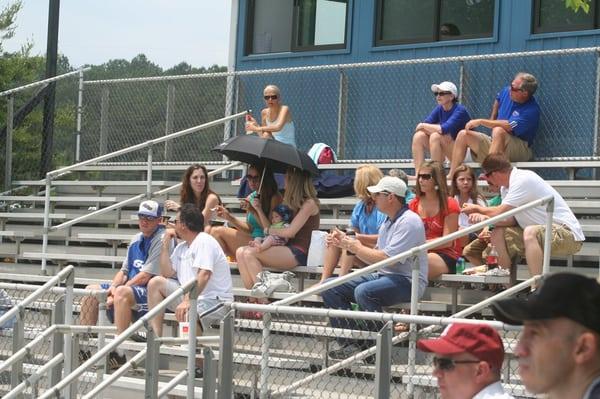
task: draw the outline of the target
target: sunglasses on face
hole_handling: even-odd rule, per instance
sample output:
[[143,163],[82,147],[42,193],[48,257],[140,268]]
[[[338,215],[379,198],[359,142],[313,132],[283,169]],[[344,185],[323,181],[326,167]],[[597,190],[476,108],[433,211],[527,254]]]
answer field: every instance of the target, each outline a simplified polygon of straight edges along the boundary
[[258,181],[260,177],[257,175],[246,175],[247,180],[252,181]]
[[440,92],[436,92],[432,93],[437,97],[438,96],[442,96],[452,94],[451,92],[446,91],[442,91]]
[[422,174],[418,174],[418,177],[419,179],[428,180],[432,179],[432,174],[426,173]]
[[381,195],[386,197],[390,195],[391,193],[385,191],[381,191],[383,192],[372,193],[372,198],[375,198]]
[[138,215],[138,217],[140,220],[149,221],[155,221],[155,220],[159,219],[159,217],[155,217],[146,215]]
[[276,100],[278,99],[278,95],[265,95],[264,98],[264,100],[268,101],[269,100]]
[[457,364],[472,364],[479,363],[479,360],[455,360],[448,358],[433,357],[433,363],[435,368],[442,371],[453,371]]

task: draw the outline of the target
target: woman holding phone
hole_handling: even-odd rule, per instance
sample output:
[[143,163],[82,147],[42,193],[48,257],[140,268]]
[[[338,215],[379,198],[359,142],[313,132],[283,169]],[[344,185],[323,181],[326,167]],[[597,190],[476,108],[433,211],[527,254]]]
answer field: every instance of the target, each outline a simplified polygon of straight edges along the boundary
[[246,177],[250,188],[252,191],[248,197],[241,199],[240,208],[246,211],[246,216],[245,220],[239,219],[232,215],[225,207],[218,205],[215,210],[217,216],[227,221],[230,227],[222,226],[216,226],[212,228],[210,233],[220,244],[226,255],[233,259],[238,248],[248,245],[249,242],[259,237],[264,237],[264,228],[266,227],[260,220],[252,203],[261,209],[266,214],[270,214],[271,210],[282,202],[282,197],[278,190],[277,184],[270,169],[265,169],[261,187],[260,182],[263,171],[261,166],[252,165],[248,168]]

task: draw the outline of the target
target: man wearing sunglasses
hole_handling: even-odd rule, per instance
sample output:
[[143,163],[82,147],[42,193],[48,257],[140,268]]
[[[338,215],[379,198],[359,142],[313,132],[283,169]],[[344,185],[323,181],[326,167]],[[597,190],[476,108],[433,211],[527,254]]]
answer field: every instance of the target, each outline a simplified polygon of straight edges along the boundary
[[[480,162],[490,153],[504,153],[508,159],[513,162],[530,160],[533,156],[531,148],[538,128],[540,116],[540,109],[536,100],[533,96],[538,86],[537,78],[528,73],[520,72],[514,78],[510,85],[501,90],[497,95],[489,119],[472,119],[466,124],[465,129],[458,133],[453,150],[448,179],[451,179],[456,169],[465,159],[467,148],[470,148],[474,160]],[[491,129],[491,137],[474,129],[481,126]]]
[[518,359],[520,377],[528,391],[535,394],[547,394],[548,399],[600,399],[600,285],[597,280],[573,273],[557,273],[546,277],[535,293],[525,298],[510,298],[492,303],[495,318],[506,323],[525,326],[514,352]]
[[417,342],[417,347],[422,351],[434,353],[433,363],[434,367],[433,374],[436,378],[442,399],[505,399],[513,397],[505,393],[500,381],[501,372],[504,355],[504,349],[502,341],[496,330],[484,324],[473,324],[455,323],[448,326],[437,339],[422,339]]
[[[155,276],[159,274],[159,263],[162,239],[165,229],[161,224],[162,206],[152,200],[146,200],[139,205],[138,214],[138,224],[140,232],[134,236],[127,250],[127,255],[120,270],[115,275],[111,283],[103,283],[99,285],[88,285],[87,289],[99,290],[101,289],[108,290],[107,305],[107,317],[116,324],[117,332],[121,333],[130,325],[132,318],[136,320],[148,312],[148,298],[147,283]],[[93,325],[97,324],[98,308],[98,301],[91,297],[87,297],[82,300],[81,325]],[[118,350],[109,354],[109,368],[117,368],[126,362],[125,354]],[[85,360],[87,353],[81,351],[80,356],[81,360]],[[172,244],[169,250],[173,250]],[[134,335],[134,339],[139,337]]]
[[[551,255],[556,256],[568,256],[577,253],[581,248],[585,239],[581,226],[579,222],[561,195],[550,185],[534,172],[515,168],[510,163],[502,154],[489,154],[482,163],[485,178],[494,185],[506,188],[506,192],[499,206],[485,207],[473,204],[465,204],[461,211],[466,214],[481,214],[488,217],[496,216],[535,200],[550,196],[554,196],[554,207],[552,232]],[[525,256],[531,276],[542,274],[543,248],[545,234],[546,214],[545,208],[541,206],[525,210],[495,225],[496,227],[491,235],[491,241],[495,246],[499,255],[499,266],[507,269],[511,267],[513,258]]]

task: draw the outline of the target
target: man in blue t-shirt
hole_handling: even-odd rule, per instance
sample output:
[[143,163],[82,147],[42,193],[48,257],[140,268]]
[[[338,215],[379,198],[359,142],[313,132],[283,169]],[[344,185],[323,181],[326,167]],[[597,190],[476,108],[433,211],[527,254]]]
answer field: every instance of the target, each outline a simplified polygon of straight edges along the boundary
[[[454,146],[448,178],[451,179],[456,169],[464,160],[467,148],[470,148],[474,161],[481,162],[489,153],[502,153],[512,162],[527,161],[534,157],[531,148],[539,125],[540,113],[539,105],[533,96],[538,86],[537,78],[529,73],[519,72],[514,78],[510,86],[505,87],[497,94],[490,119],[472,119],[458,135]],[[491,129],[491,137],[475,130],[479,125]]]
[[[112,282],[90,285],[85,289],[108,291],[107,304],[107,317],[116,324],[117,333],[121,333],[130,325],[132,318],[137,319],[148,311],[147,286],[150,279],[159,274],[159,264],[162,239],[165,229],[161,224],[162,208],[156,201],[148,200],[140,204],[138,212],[138,224],[140,232],[134,236],[128,247],[126,256],[121,268],[115,275]],[[98,301],[93,297],[85,297],[81,303],[81,312],[80,325],[96,325],[98,316]],[[111,353],[109,360],[109,367],[114,368],[123,363],[125,359],[123,353],[117,354]],[[85,361],[85,353],[79,356]]]

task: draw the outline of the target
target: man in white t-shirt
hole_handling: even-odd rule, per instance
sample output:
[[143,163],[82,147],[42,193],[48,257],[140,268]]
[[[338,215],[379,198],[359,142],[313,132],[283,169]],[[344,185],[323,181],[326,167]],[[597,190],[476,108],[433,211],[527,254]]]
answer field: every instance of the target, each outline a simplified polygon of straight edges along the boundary
[[[160,260],[160,275],[153,278],[148,285],[149,308],[153,308],[180,287],[186,284],[191,280],[196,279],[199,293],[197,310],[203,330],[222,319],[226,312],[223,302],[233,301],[232,282],[229,265],[222,249],[217,241],[211,236],[203,232],[204,228],[204,219],[201,212],[192,204],[185,204],[180,208],[175,220],[175,229],[167,229],[164,235]],[[187,294],[170,304],[168,308],[175,312],[178,321],[185,321],[190,307],[189,295]],[[162,336],[162,325],[164,313],[155,317],[151,322],[153,329],[158,336]],[[169,245],[177,237],[182,240],[172,253],[169,252]]]
[[[573,213],[558,192],[538,175],[531,171],[514,168],[502,154],[489,154],[482,163],[482,168],[485,176],[488,181],[498,186],[508,188],[500,206],[486,208],[471,204],[463,206],[462,212],[469,214],[477,213],[492,217],[528,203],[552,195],[554,199],[554,206],[551,251],[552,255],[568,256],[577,253],[581,248],[585,239],[581,226]],[[499,254],[499,265],[504,268],[510,268],[512,257],[525,255],[531,276],[538,275],[542,273],[544,233],[547,214],[544,206],[540,206],[526,210],[500,223],[496,223],[491,239]]]

